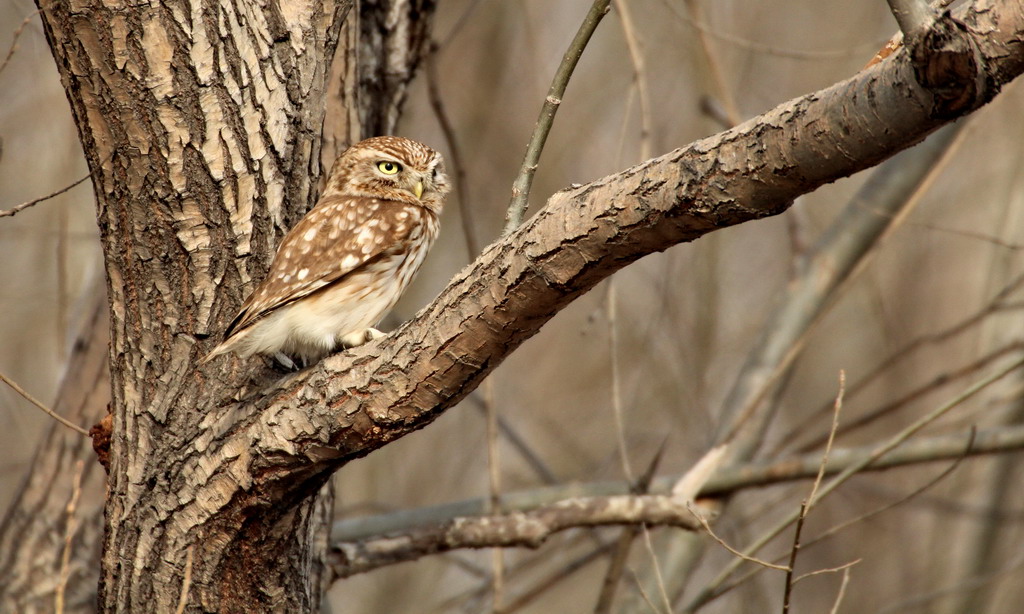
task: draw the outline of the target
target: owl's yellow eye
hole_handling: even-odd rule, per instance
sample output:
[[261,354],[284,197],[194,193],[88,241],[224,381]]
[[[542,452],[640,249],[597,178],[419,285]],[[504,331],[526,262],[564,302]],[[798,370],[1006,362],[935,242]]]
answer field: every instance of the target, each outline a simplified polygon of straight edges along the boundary
[[401,169],[401,165],[395,162],[389,161],[382,161],[377,163],[377,167],[383,174],[388,175],[393,175],[398,173]]

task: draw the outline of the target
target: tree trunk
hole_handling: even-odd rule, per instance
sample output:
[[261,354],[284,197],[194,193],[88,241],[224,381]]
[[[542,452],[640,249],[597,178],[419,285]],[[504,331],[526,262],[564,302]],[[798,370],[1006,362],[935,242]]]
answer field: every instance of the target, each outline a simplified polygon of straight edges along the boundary
[[[93,175],[110,298],[113,433],[99,604],[103,611],[173,611],[183,599],[189,611],[315,611],[319,606],[332,498],[315,496],[328,474],[298,490],[292,503],[260,518],[220,515],[222,482],[233,477],[197,468],[172,480],[169,475],[204,453],[191,444],[203,427],[204,411],[236,393],[239,381],[200,376],[191,369],[201,340],[220,333],[246,294],[264,274],[279,238],[315,201],[321,169],[361,133],[392,132],[429,28],[432,1],[372,0],[350,13],[352,2],[341,0],[303,5],[271,2],[270,6],[182,4],[147,7],[47,4],[43,19]],[[338,53],[341,78],[329,83],[332,57],[342,31],[347,42]],[[322,134],[328,100],[333,109],[326,135]],[[200,499],[193,495],[203,483],[213,489]],[[323,135],[328,158],[320,161]]]

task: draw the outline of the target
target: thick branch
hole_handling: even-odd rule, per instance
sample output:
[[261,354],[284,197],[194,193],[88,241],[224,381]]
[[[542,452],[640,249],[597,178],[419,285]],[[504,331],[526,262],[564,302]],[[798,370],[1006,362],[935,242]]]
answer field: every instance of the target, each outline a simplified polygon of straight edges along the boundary
[[[1024,69],[1024,15],[1005,2],[950,26],[947,18],[937,26],[968,39],[952,46],[979,53],[976,74],[947,73],[939,96],[918,84],[921,54],[913,64],[906,50],[844,82],[784,104],[740,126],[622,172],[554,195],[540,212],[518,230],[485,250],[475,263],[460,273],[431,305],[391,336],[329,359],[266,390],[211,418],[199,445],[245,450],[229,471],[253,480],[250,495],[272,503],[293,494],[297,478],[313,477],[425,425],[472,390],[482,378],[564,306],[619,269],[645,255],[696,238],[714,230],[783,212],[794,197],[864,169],[916,142],[957,114],[967,114],[995,96],[1003,85]],[[946,93],[959,89],[961,105],[950,105]]]

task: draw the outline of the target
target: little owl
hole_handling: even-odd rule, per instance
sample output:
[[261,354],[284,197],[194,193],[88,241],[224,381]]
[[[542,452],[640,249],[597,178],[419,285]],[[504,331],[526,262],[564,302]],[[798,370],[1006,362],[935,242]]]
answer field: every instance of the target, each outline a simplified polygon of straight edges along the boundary
[[284,236],[267,276],[245,302],[227,329],[224,340],[203,361],[231,351],[245,357],[255,354],[299,356],[307,365],[341,347],[353,347],[383,334],[373,328],[393,306],[413,278],[438,233],[439,217],[449,187],[441,155],[423,144],[403,138],[386,136],[365,139],[346,150],[335,163],[320,201]]

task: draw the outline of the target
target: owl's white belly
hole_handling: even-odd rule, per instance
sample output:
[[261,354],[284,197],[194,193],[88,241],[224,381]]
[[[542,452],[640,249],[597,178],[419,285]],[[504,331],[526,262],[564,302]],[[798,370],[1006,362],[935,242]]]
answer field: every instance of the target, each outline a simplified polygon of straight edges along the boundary
[[280,351],[293,356],[301,356],[307,363],[320,359],[342,345],[342,339],[349,336],[359,336],[368,329],[377,325],[382,318],[395,304],[421,263],[427,249],[422,249],[380,260],[311,295],[279,308],[250,327],[239,350],[246,356],[256,353],[268,354]]

